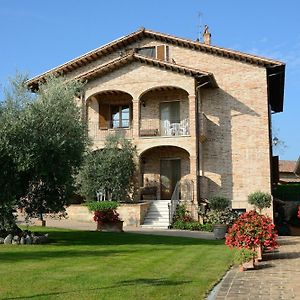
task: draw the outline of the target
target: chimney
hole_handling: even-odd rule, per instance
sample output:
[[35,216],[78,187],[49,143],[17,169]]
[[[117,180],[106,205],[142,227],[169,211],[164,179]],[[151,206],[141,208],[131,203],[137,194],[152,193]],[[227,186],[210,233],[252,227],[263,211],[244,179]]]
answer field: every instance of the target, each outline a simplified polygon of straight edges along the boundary
[[210,34],[209,29],[207,25],[205,25],[205,28],[203,34],[204,43],[208,45],[212,44],[211,43],[211,32]]

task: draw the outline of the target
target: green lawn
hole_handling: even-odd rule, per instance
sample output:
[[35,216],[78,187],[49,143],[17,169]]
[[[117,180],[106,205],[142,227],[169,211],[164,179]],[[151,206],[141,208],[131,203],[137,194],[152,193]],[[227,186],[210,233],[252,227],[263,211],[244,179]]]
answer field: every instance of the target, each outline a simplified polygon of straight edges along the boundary
[[119,299],[131,300],[136,299],[142,300],[151,299],[203,299],[205,294],[224,274],[232,262],[233,253],[225,246],[223,241],[211,241],[188,238],[145,235],[125,233],[108,233],[75,231],[60,229],[38,228],[34,230],[49,232],[50,244],[44,245],[0,245],[0,299],[106,299],[110,300]]

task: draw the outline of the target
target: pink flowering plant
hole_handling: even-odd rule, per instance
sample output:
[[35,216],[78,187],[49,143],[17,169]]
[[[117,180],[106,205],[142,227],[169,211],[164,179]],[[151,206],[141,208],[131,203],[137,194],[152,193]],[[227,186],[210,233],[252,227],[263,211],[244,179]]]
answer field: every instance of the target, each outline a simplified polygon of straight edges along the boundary
[[297,217],[300,219],[300,206],[299,204],[298,209]]
[[239,248],[254,249],[261,246],[264,248],[273,249],[278,246],[276,240],[277,236],[278,236],[271,218],[265,215],[260,214],[254,210],[252,210],[243,214],[237,219],[229,230],[227,235],[225,244],[229,246],[230,248],[234,247]]
[[106,211],[96,211],[94,212],[94,216],[93,218],[95,222],[105,223],[110,222],[120,221],[119,214],[114,210],[108,210]]
[[119,204],[118,202],[114,201],[101,201],[99,202],[94,201],[86,203],[89,209],[89,210],[94,212],[94,216],[93,218],[95,222],[102,223],[121,221],[119,217],[119,215],[116,210]]

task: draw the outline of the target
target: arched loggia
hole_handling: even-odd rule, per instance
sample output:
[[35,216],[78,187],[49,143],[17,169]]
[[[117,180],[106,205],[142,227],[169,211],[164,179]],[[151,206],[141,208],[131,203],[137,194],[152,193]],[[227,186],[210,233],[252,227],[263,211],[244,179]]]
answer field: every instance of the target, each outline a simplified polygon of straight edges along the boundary
[[[170,200],[178,182],[182,182],[191,178],[190,153],[183,148],[175,146],[156,146],[158,147],[153,147],[146,150],[140,154],[140,158],[141,190],[141,198],[144,200],[156,200],[154,199]],[[181,188],[178,192],[182,192]]]
[[140,128],[140,136],[180,136],[189,135],[189,95],[187,91],[181,88],[173,86],[160,86],[158,87],[154,87],[142,93],[139,99],[140,103],[140,119],[142,120]]

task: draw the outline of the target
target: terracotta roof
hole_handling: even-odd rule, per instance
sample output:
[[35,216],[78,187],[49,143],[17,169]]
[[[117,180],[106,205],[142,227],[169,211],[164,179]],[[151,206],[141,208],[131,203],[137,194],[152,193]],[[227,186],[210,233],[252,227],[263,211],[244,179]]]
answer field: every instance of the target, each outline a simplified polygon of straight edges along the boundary
[[96,77],[98,77],[114,70],[129,63],[134,62],[138,62],[144,64],[149,65],[171,71],[177,72],[185,75],[192,76],[199,80],[200,83],[204,81],[208,82],[210,87],[218,87],[218,86],[212,73],[206,72],[201,70],[180,65],[160,60],[147,57],[133,53],[129,53],[129,54],[122,56],[111,61],[103,65],[101,65],[90,70],[75,77],[75,79],[84,80],[90,80]]
[[288,160],[280,160],[279,163],[279,172],[292,173],[294,173],[297,161],[296,163],[296,161]]
[[43,77],[53,73],[57,73],[61,74],[70,72],[77,68],[90,62],[97,58],[101,57],[126,46],[133,42],[141,39],[144,37],[150,37],[158,40],[201,51],[228,58],[242,61],[248,63],[260,65],[264,67],[272,66],[285,65],[282,62],[244,53],[239,51],[218,47],[178,37],[149,30],[143,28],[130,34],[122,37],[107,44],[69,61],[44,73],[41,74],[34,77],[28,81],[29,84],[39,80]]
[[44,77],[50,74],[57,75],[61,75],[66,74],[80,67],[89,63],[98,58],[106,55],[116,50],[124,48],[132,43],[141,39],[147,37],[163,42],[167,42],[172,44],[223,57],[230,59],[241,61],[246,63],[253,64],[267,68],[268,82],[268,96],[271,107],[274,112],[279,112],[283,110],[284,77],[285,69],[285,64],[279,61],[248,54],[238,51],[214,46],[191,40],[157,32],[141,28],[141,29],[111,42],[103,46],[71,60],[59,66],[39,75],[38,75],[27,81],[28,86],[33,89],[34,86],[38,88],[39,81],[43,81]]

